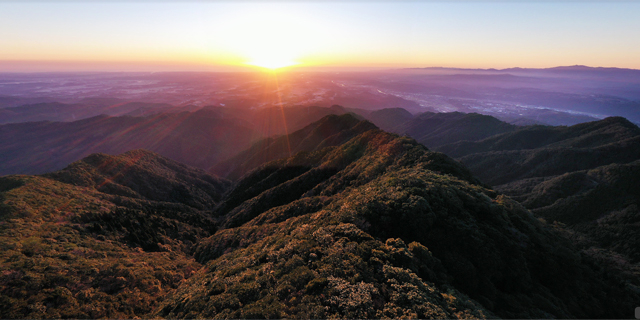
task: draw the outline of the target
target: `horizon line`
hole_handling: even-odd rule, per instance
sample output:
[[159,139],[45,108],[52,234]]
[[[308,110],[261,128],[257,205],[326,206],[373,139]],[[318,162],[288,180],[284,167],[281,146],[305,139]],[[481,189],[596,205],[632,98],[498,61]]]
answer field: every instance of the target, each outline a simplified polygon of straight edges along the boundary
[[[558,65],[547,67],[513,67],[499,68],[491,67],[487,68],[477,67],[465,67],[431,66],[420,67],[364,66],[344,66],[336,65],[314,66],[296,66],[279,68],[274,70],[252,66],[225,65],[213,66],[204,66],[201,68],[172,68],[165,70],[129,70],[121,69],[117,70],[99,69],[93,70],[89,69],[85,70],[80,69],[74,70],[70,68],[67,70],[60,69],[46,70],[47,68],[40,70],[34,68],[31,70],[3,70],[2,65],[10,61],[0,61],[0,74],[61,74],[65,73],[82,74],[111,73],[123,73],[140,74],[145,73],[149,74],[158,73],[206,73],[265,72],[287,73],[292,72],[359,72],[392,70],[448,70],[471,71],[492,71],[496,72],[503,71],[532,70],[546,70],[566,68],[631,70],[640,71],[640,69],[624,67],[610,66],[593,66],[577,64],[573,65]],[[38,61],[35,63],[42,63],[46,61]]]

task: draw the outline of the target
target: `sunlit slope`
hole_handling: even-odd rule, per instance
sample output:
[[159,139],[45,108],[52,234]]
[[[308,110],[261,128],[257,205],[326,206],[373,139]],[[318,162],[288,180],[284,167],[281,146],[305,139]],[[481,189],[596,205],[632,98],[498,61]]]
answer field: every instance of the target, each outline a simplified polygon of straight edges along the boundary
[[481,186],[466,169],[443,154],[430,152],[414,140],[370,129],[341,145],[310,152],[301,152],[292,157],[268,163],[244,176],[216,210],[222,230],[199,244],[195,252],[196,259],[207,265],[165,301],[155,315],[163,317],[195,318],[202,317],[249,318],[274,317],[328,318],[432,317],[443,318],[500,316],[510,318],[541,317],[625,317],[638,297],[620,282],[604,277],[599,269],[583,257],[563,238],[514,201]]
[[201,267],[189,254],[197,241],[216,232],[215,223],[210,214],[197,208],[216,203],[227,184],[219,179],[146,151],[136,151],[118,156],[93,155],[47,177],[31,176],[0,176],[0,260],[0,313],[3,318],[132,318],[146,315],[153,310],[164,296]]

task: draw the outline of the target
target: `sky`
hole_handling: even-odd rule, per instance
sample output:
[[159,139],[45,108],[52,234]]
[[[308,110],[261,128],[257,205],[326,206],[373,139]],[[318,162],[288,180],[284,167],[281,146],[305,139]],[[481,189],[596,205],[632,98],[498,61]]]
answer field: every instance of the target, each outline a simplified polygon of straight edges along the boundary
[[579,65],[640,69],[640,1],[454,1],[283,1],[174,1],[152,0],[129,2],[120,0],[104,1],[20,1],[0,0],[0,71],[219,71],[240,70],[249,66],[314,68],[333,67],[366,68],[441,67],[475,68],[544,67]]

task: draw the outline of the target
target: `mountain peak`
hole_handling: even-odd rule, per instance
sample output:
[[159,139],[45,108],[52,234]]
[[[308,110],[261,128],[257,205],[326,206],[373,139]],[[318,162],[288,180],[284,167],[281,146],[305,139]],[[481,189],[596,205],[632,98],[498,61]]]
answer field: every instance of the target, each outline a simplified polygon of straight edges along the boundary
[[[62,182],[79,186],[90,187],[108,194],[159,201],[177,202],[198,208],[212,206],[221,198],[222,194],[230,185],[229,181],[208,174],[204,171],[174,161],[147,150],[137,149],[116,156],[100,153],[92,154],[69,165],[66,169],[43,175],[47,177]],[[185,189],[184,185],[191,186]]]
[[319,150],[326,147],[339,145],[363,132],[379,129],[369,121],[359,119],[350,113],[339,115],[328,115],[313,123],[293,133],[275,138],[269,138],[256,142],[253,146],[230,159],[217,164],[211,168],[209,172],[235,180],[251,170],[267,162],[285,157],[289,157],[298,152]]
[[613,117],[608,117],[602,120],[600,120],[604,123],[618,124],[629,128],[638,128],[638,126],[627,119],[627,118],[619,116],[611,116]]

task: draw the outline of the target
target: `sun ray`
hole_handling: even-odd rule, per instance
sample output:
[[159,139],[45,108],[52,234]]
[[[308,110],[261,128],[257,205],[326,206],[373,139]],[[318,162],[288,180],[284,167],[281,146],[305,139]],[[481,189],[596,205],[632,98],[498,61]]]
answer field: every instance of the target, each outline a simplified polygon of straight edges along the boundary
[[290,158],[292,155],[291,144],[290,144],[288,128],[286,120],[284,108],[281,95],[280,88],[278,80],[277,75],[275,72],[273,75],[276,85],[276,91],[278,99],[278,104],[281,112],[283,124],[285,132],[285,137],[287,141],[288,154]]

